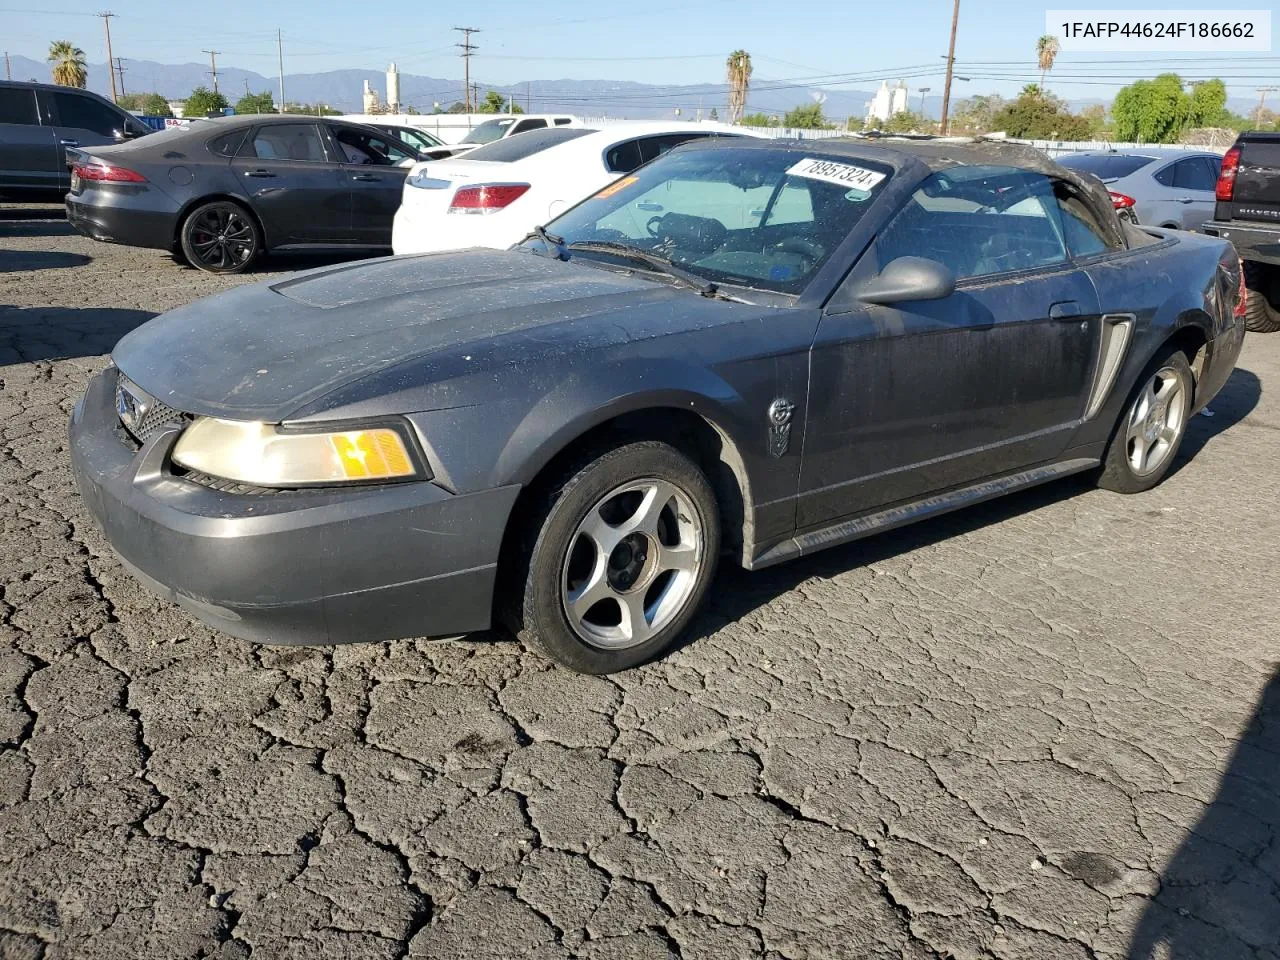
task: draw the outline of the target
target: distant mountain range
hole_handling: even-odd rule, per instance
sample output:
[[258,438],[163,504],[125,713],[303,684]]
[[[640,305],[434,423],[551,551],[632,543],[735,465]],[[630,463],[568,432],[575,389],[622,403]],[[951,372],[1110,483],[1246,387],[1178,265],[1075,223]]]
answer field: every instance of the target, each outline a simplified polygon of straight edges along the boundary
[[[714,107],[723,119],[727,113],[727,92],[724,84],[666,85],[623,81],[562,79],[530,81],[507,86],[480,86],[480,97],[490,88],[538,112],[565,112],[589,117],[604,116],[640,119],[671,117],[678,108],[682,117],[707,116]],[[285,75],[285,94],[289,101],[323,103],[344,112],[360,112],[362,87],[365,80],[385,99],[385,73],[368,70],[338,70],[321,73]],[[750,93],[747,111],[778,114],[821,98],[825,115],[834,120],[863,116],[875,90],[819,90],[761,82]],[[167,64],[142,60],[127,60],[124,80],[127,91],[159,92],[170,99],[184,99],[197,85],[211,86],[207,63]],[[464,98],[462,81],[400,73],[402,102],[428,114],[438,102],[443,109]],[[245,91],[270,92],[278,98],[278,78],[234,67],[219,69],[219,88],[233,104]],[[49,65],[15,55],[11,59],[12,79],[49,81]],[[87,64],[89,89],[109,95],[110,83],[104,63]],[[924,112],[935,119],[940,114],[941,96],[925,97]],[[1230,109],[1247,114],[1255,105],[1253,100],[1234,98],[1227,103]],[[1109,100],[1091,98],[1068,101],[1073,110]],[[920,110],[920,96],[913,90],[908,102],[912,110]],[[971,93],[967,84],[953,91],[957,100]]]

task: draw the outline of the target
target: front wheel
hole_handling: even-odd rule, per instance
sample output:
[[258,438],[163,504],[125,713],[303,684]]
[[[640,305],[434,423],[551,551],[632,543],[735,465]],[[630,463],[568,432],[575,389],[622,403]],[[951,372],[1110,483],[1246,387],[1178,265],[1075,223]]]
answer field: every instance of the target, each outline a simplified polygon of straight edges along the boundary
[[1120,493],[1138,493],[1153,488],[1168,472],[1185,434],[1194,401],[1195,382],[1186,354],[1172,348],[1161,355],[1144,371],[1133,391],[1105,455],[1098,485]]
[[183,222],[180,237],[181,250],[187,261],[200,270],[213,273],[237,273],[243,271],[262,250],[262,238],[256,223],[243,207],[229,201],[213,201],[199,206],[192,210]]
[[544,492],[526,523],[526,534],[516,561],[518,574],[511,586],[521,594],[512,624],[520,638],[558,663],[580,672],[598,674],[617,672],[654,659],[672,647],[699,607],[714,575],[720,547],[719,512],[711,486],[700,468],[676,448],[658,441],[641,441],[618,447],[573,466]]

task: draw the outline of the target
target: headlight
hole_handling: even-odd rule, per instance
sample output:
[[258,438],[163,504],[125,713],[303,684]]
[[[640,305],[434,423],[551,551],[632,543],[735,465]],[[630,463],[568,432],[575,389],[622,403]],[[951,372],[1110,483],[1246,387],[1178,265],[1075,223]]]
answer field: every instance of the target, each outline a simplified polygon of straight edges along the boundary
[[198,418],[183,432],[172,454],[173,460],[187,469],[257,486],[278,487],[402,479],[419,475],[401,432],[389,427],[373,427],[334,432],[309,433],[283,432],[277,427],[266,423]]

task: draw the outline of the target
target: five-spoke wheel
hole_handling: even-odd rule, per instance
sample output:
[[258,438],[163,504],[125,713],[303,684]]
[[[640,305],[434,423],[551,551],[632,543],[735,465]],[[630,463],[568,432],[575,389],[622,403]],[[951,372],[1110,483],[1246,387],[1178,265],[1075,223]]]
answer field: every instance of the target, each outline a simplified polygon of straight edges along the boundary
[[1169,469],[1185,434],[1194,402],[1194,379],[1186,356],[1181,350],[1169,350],[1156,358],[1139,379],[1107,451],[1099,481],[1100,485],[1121,492],[1139,492],[1154,487]]
[[542,488],[540,497],[523,520],[525,534],[509,569],[515,582],[506,584],[520,604],[508,611],[508,619],[521,638],[560,663],[583,672],[610,673],[656,658],[671,647],[694,615],[714,575],[720,542],[719,510],[711,486],[701,468],[679,449],[660,441],[638,441],[582,458]]

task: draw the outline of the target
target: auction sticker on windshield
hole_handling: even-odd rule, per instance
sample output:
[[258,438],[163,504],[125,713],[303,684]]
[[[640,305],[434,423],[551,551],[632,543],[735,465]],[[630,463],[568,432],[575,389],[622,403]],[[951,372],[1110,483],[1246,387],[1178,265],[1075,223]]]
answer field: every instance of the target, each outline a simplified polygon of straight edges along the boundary
[[884,180],[888,174],[859,166],[815,158],[805,158],[786,170],[786,174],[833,183],[862,191],[869,191]]

